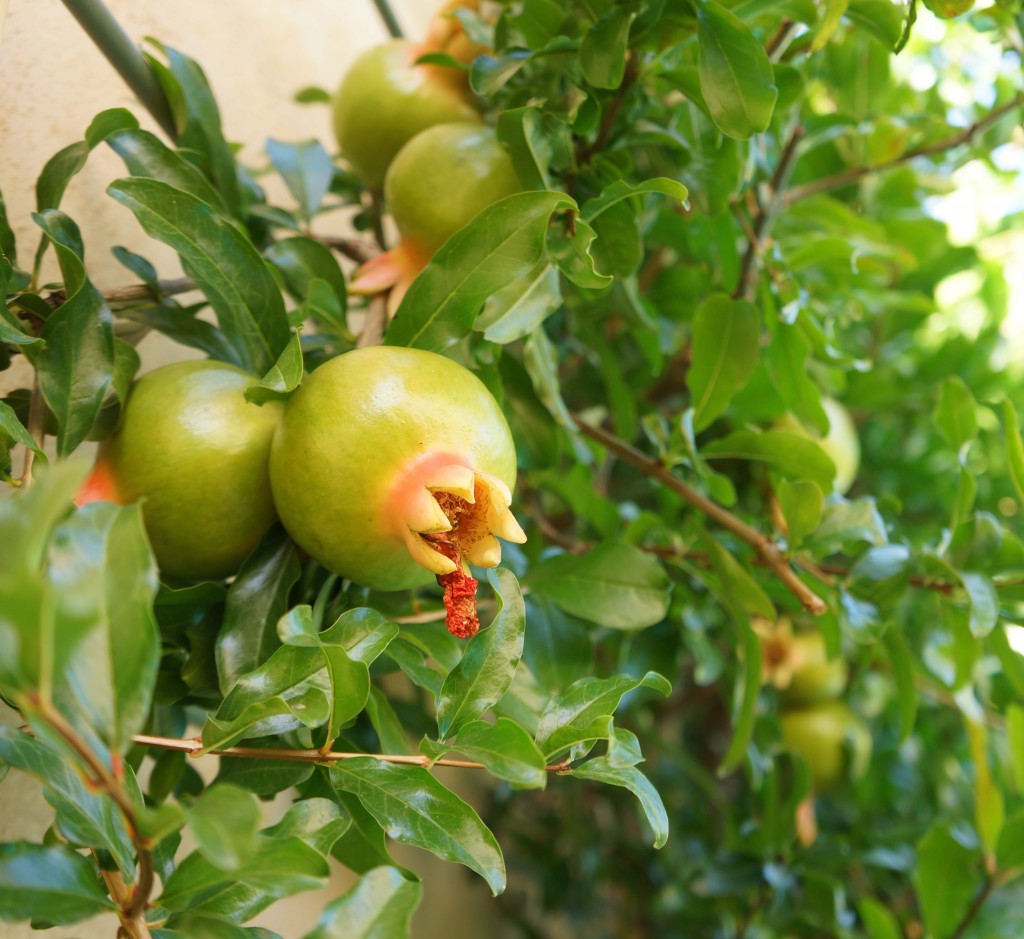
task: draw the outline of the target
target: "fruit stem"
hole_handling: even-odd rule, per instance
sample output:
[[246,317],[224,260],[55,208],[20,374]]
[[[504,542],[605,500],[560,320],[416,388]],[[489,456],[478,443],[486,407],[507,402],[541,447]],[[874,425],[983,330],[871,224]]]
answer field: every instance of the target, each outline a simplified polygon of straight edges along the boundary
[[[101,0],[63,0],[64,4],[103,54],[150,113],[171,140],[176,141],[177,133],[172,115],[163,91],[140,51]],[[378,0],[378,5],[385,0]]]
[[391,37],[399,39],[405,36],[398,21],[387,0],[374,0],[375,6]]

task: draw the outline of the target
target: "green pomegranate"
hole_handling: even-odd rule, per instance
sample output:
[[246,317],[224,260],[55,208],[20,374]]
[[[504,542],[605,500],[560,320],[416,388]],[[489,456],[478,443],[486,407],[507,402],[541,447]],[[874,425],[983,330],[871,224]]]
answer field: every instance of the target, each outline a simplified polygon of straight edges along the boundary
[[832,490],[844,495],[851,487],[856,477],[860,463],[860,445],[856,427],[849,413],[841,403],[832,398],[822,397],[821,403],[829,422],[829,431],[823,438],[808,431],[793,414],[786,414],[777,424],[779,429],[795,432],[816,441],[837,467]]
[[823,638],[819,632],[795,633],[791,638],[789,654],[792,662],[792,674],[788,685],[780,690],[780,699],[785,707],[805,706],[840,697],[846,686],[849,672],[846,661],[840,657],[829,659]]
[[494,129],[481,124],[463,122],[437,125],[417,134],[396,156],[387,174],[384,186],[385,200],[401,238],[395,248],[376,257],[359,270],[351,288],[354,293],[374,293],[392,288],[392,309],[396,308],[407,287],[447,239],[475,218],[484,208],[521,190],[511,159],[498,140]]
[[410,139],[423,130],[437,124],[480,119],[467,89],[451,79],[450,75],[461,75],[456,70],[414,63],[428,49],[405,40],[394,40],[374,47],[359,56],[344,77],[333,100],[333,124],[340,151],[355,171],[371,188],[380,189],[393,158]]
[[821,703],[780,713],[779,718],[786,750],[803,757],[807,761],[811,774],[813,790],[817,793],[828,793],[840,788],[847,782],[862,777],[867,770],[871,758],[872,740],[869,729],[861,719],[842,701],[826,701]]
[[270,475],[274,498],[281,520],[294,540],[324,567],[361,585],[383,591],[407,589],[437,578],[444,588],[449,628],[455,635],[471,635],[478,627],[473,599],[476,582],[469,574],[468,562],[484,568],[498,565],[502,552],[495,536],[520,543],[526,538],[509,509],[517,471],[512,435],[496,401],[471,371],[436,353],[398,347],[367,347],[333,358],[308,376],[288,402],[271,448]]
[[268,461],[271,442],[282,413],[282,406],[274,401],[260,407],[245,400],[244,392],[257,378],[230,364],[202,360],[179,362],[159,368],[141,377],[131,389],[118,431],[101,446],[95,467],[78,499],[78,504],[99,500],[126,504],[143,498],[143,518],[161,573],[167,577],[191,580],[217,579],[232,575],[276,519],[270,487]]

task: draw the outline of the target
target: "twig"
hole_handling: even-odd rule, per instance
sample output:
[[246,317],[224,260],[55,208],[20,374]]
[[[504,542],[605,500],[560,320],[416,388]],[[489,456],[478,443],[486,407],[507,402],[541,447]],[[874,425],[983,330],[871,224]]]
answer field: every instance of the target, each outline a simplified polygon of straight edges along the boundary
[[793,129],[781,153],[775,170],[768,184],[766,198],[748,234],[748,244],[742,260],[737,285],[733,292],[733,298],[751,299],[755,284],[756,260],[762,250],[762,246],[781,203],[782,193],[793,166],[798,145],[804,134],[802,126],[797,124]]
[[613,434],[574,416],[574,420],[582,433],[606,447],[610,451],[650,478],[654,479],[673,491],[717,524],[736,535],[753,548],[762,560],[799,601],[805,610],[819,616],[827,611],[827,604],[802,582],[773,541],[675,476],[658,461],[648,456]]
[[[441,766],[468,769],[486,769],[485,765],[478,762],[445,758],[433,760],[424,755],[412,754],[382,754],[334,751],[323,752],[316,749],[255,748],[233,747],[205,751],[199,738],[170,738],[159,736],[140,734],[133,737],[134,742],[141,745],[182,752],[195,756],[212,755],[245,758],[278,760],[291,762],[328,763],[360,758],[370,758],[394,764],[414,765],[429,769],[434,766]],[[545,767],[546,771],[552,773],[564,772],[571,764],[569,759]]]
[[309,236],[346,257],[360,264],[365,263],[376,255],[376,251],[362,239],[317,235]]
[[63,0],[64,4],[114,68],[172,141],[176,141],[177,133],[172,115],[162,88],[137,47],[100,0]]
[[60,712],[36,696],[30,699],[30,705],[79,757],[94,777],[93,784],[109,796],[123,816],[128,834],[137,853],[137,874],[134,888],[120,912],[123,927],[130,937],[149,937],[149,931],[145,923],[144,914],[154,883],[154,865],[150,846],[140,831],[135,807],[120,781],[104,763]]
[[146,299],[155,299],[159,296],[168,296],[188,292],[198,288],[191,278],[176,278],[158,281],[156,291],[146,284],[136,284],[113,288],[103,292],[104,298],[111,303],[127,302]]
[[387,307],[388,299],[387,293],[375,295],[369,302],[366,311],[363,327],[357,339],[356,347],[361,348],[378,345],[382,342],[388,319],[388,311]]
[[1019,94],[1010,101],[992,110],[959,133],[935,142],[908,151],[895,158],[876,164],[857,167],[792,188],[782,198],[782,205],[787,206],[818,194],[853,183],[868,175],[885,172],[919,157],[939,154],[971,141],[974,136],[1016,108],[1024,106],[1024,95]]
[[387,0],[374,0],[375,6],[390,36],[397,39],[403,38],[403,32],[399,23]]
[[636,55],[630,52],[627,57],[622,81],[619,86],[614,97],[607,107],[604,113],[594,140],[586,147],[579,152],[577,159],[580,164],[584,164],[604,149],[610,138],[620,111],[630,89],[635,82],[639,72],[639,67]]
[[[30,399],[27,430],[38,446],[42,448],[45,436],[46,415],[47,411],[41,390],[38,374],[35,374]],[[22,474],[18,485],[25,488],[32,484],[32,471],[34,464],[36,452],[33,448],[26,446]]]
[[971,924],[980,912],[990,895],[996,884],[995,877],[988,873],[980,891],[954,930],[949,936],[949,939],[962,939]]

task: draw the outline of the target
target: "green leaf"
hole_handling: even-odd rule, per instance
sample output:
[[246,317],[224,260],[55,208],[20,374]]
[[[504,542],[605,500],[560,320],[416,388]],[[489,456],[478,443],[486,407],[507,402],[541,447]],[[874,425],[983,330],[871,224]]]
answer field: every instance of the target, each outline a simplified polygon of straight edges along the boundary
[[392,839],[428,850],[443,860],[462,863],[482,876],[496,896],[505,888],[505,866],[499,847],[493,836],[472,808],[443,786],[423,767],[394,765],[369,757],[351,759],[330,766],[330,780],[336,788],[352,793]]
[[903,22],[901,9],[887,0],[849,0],[846,16],[850,21],[880,42],[887,50],[894,50],[900,41],[903,30]]
[[775,489],[787,528],[787,541],[791,549],[798,547],[805,538],[817,529],[820,523],[824,507],[824,497],[820,488],[813,482],[799,480],[795,481],[781,480]]
[[591,223],[605,211],[624,200],[643,194],[656,193],[666,195],[680,202],[685,202],[688,196],[687,188],[677,181],[666,177],[657,177],[634,183],[628,180],[617,180],[603,190],[601,194],[589,200],[581,208],[581,219]]
[[811,348],[810,341],[798,324],[777,323],[775,333],[766,353],[766,361],[774,385],[787,407],[798,419],[803,426],[815,428],[821,434],[827,432],[828,418],[821,403],[821,393],[808,372],[807,363]]
[[410,754],[412,750],[407,732],[385,693],[372,684],[366,707],[366,714],[378,738],[381,748],[384,752],[396,754]]
[[542,113],[535,105],[504,110],[497,117],[496,132],[499,140],[505,145],[511,157],[521,184],[528,190],[551,190],[549,167],[552,156],[551,142],[545,132]]
[[25,446],[32,450],[44,465],[49,461],[46,454],[39,446],[28,431],[21,423],[13,409],[4,402],[0,400],[0,454],[7,456],[12,445],[20,445]]
[[654,835],[653,846],[658,850],[666,844],[669,833],[669,818],[662,799],[647,777],[633,766],[623,767],[614,766],[607,757],[596,757],[571,770],[572,776],[621,787],[627,789],[635,795],[639,801]]
[[46,346],[33,357],[44,399],[57,421],[57,452],[59,457],[67,456],[83,441],[95,422],[112,381],[114,362],[114,338],[111,312],[104,298],[88,279],[84,267],[80,232],[74,222],[61,212],[51,209],[33,217],[56,250],[67,299],[44,323],[41,336]]
[[11,921],[32,919],[52,924],[73,923],[115,908],[93,862],[63,845],[45,846],[21,842],[0,844],[0,919]]
[[596,87],[604,89],[614,89],[619,87],[623,80],[628,44],[630,27],[637,14],[622,7],[617,7],[602,17],[584,33],[580,46],[580,66],[586,80]]
[[255,849],[260,817],[258,805],[250,793],[235,786],[223,783],[211,787],[203,792],[187,813],[191,833],[195,838],[198,850],[217,868],[228,871],[240,869]]
[[900,742],[906,741],[912,732],[915,724],[918,701],[914,671],[913,656],[907,640],[900,629],[890,629],[885,632],[884,640],[892,668],[895,681],[900,718]]
[[976,412],[977,406],[973,395],[964,381],[957,376],[949,376],[942,383],[934,416],[937,425],[950,447],[958,452],[962,446],[975,438],[978,430]]
[[606,542],[579,556],[564,554],[545,560],[531,570],[528,581],[531,590],[551,600],[568,613],[610,628],[629,630],[643,629],[662,621],[667,614],[669,581],[662,566],[655,557],[631,545],[617,542]]
[[352,820],[342,807],[328,798],[313,797],[300,800],[291,805],[278,823],[264,830],[263,835],[279,839],[298,837],[323,856],[327,857],[335,843],[351,826]]
[[[242,740],[285,733],[303,727],[316,727],[324,725],[330,718],[330,703],[326,689],[307,681],[304,685],[288,687],[290,695],[287,699],[279,695],[263,696],[250,684],[244,687],[231,703],[229,714],[221,717],[207,716],[201,736],[203,747],[202,754],[230,748]],[[275,665],[278,670],[277,679],[287,667],[279,660]],[[311,662],[304,661],[307,677],[311,671]],[[245,697],[249,703],[238,706]],[[253,681],[258,682],[261,676],[257,676]]]
[[369,871],[343,896],[326,905],[315,929],[303,939],[406,939],[409,934],[411,917],[422,897],[421,883],[407,879],[394,867],[380,867]]
[[76,648],[65,670],[53,673],[55,699],[65,713],[85,721],[111,749],[124,753],[132,744],[132,735],[142,730],[148,718],[160,657],[160,641],[153,609],[158,583],[155,563],[144,530],[140,504],[121,507],[110,503],[91,503],[71,516],[56,531],[47,571],[48,609],[53,619],[53,634],[44,640]]
[[1003,400],[1003,418],[1008,471],[1019,501],[1024,507],[1024,442],[1022,438],[1016,412],[1013,405],[1007,398]]
[[483,311],[477,319],[475,329],[483,331],[485,340],[499,344],[507,344],[530,335],[560,306],[562,298],[558,270],[545,260],[526,276],[518,278],[487,299]]
[[344,648],[350,659],[370,665],[385,650],[399,633],[399,627],[376,610],[368,608],[354,608],[343,613],[333,625],[319,635],[324,644],[335,644]]
[[998,622],[999,612],[999,599],[991,578],[984,574],[973,572],[958,572],[959,578],[970,600],[970,630],[975,637],[981,638],[989,634]]
[[298,386],[303,376],[303,355],[299,331],[293,331],[291,339],[285,347],[271,369],[262,377],[258,384],[252,386],[245,391],[245,398],[251,402],[262,405],[268,401],[286,399]]
[[1005,805],[1002,792],[993,777],[989,762],[988,730],[984,710],[970,691],[966,690],[956,695],[963,714],[974,771],[974,786],[975,824],[983,850],[990,862],[994,862],[1001,831],[1005,818]]
[[552,258],[563,275],[579,287],[598,290],[611,286],[614,277],[597,271],[592,250],[598,234],[592,226],[581,218],[570,220],[563,220],[549,231],[547,242],[547,254]]
[[107,139],[107,143],[123,161],[131,176],[155,179],[184,192],[226,214],[228,210],[220,194],[200,171],[180,154],[168,147],[154,134],[136,128],[115,133]]
[[608,736],[610,732],[610,715],[614,714],[624,695],[640,687],[646,687],[666,696],[672,691],[667,679],[655,672],[650,671],[640,678],[622,674],[609,678],[586,677],[578,680],[549,702],[541,715],[536,734],[537,745],[548,759],[577,744]]
[[713,440],[702,449],[702,455],[708,459],[737,459],[763,462],[786,477],[809,480],[816,483],[823,492],[832,492],[835,465],[818,443],[797,434],[778,430],[758,432],[751,430],[738,430],[724,437]]
[[1010,758],[1015,786],[1018,792],[1024,792],[1024,707],[1015,703],[1009,705],[1007,709],[1007,741],[1009,746]]
[[519,277],[528,275],[541,258],[550,215],[561,209],[576,209],[575,203],[561,192],[526,192],[504,198],[485,209],[469,224],[449,238],[407,292],[385,336],[385,343],[440,351],[469,335],[477,315],[486,299]]
[[148,235],[169,245],[180,255],[183,269],[197,284],[209,301],[225,334],[233,344],[236,364],[257,374],[263,374],[271,368],[289,340],[290,332],[282,298],[273,276],[251,242],[209,204],[156,179],[133,178],[117,180],[107,188],[111,196],[133,212]]
[[293,543],[278,529],[273,529],[245,562],[229,589],[224,617],[216,642],[216,658],[221,690],[226,693],[240,676],[262,665],[280,644],[277,633],[277,622],[287,609],[289,592],[299,578],[300,570]]
[[757,714],[757,707],[762,677],[762,650],[760,640],[745,616],[737,614],[734,618],[744,651],[738,684],[740,692],[737,696],[735,707],[736,713],[733,720],[733,732],[728,749],[719,768],[719,776],[727,775],[737,768],[743,760],[752,737]]
[[760,615],[773,621],[776,616],[774,604],[746,567],[717,539],[703,528],[698,534],[700,544],[708,556],[709,563],[720,582],[723,594],[726,598],[726,605],[733,610]]
[[866,929],[869,939],[903,939],[903,932],[895,915],[880,902],[870,897],[865,897],[858,903],[858,911]]
[[713,0],[701,0],[697,5],[698,38],[700,50],[699,69],[701,91],[715,124],[726,134],[734,138],[745,139],[766,130],[771,120],[778,94],[771,65],[763,46],[736,15]]
[[269,138],[266,144],[266,150],[272,162],[298,204],[300,213],[307,221],[317,212],[324,197],[327,193],[333,178],[334,168],[330,156],[318,141],[311,140],[294,143],[288,143]]
[[826,545],[848,545],[860,542],[877,545],[886,544],[888,539],[885,524],[879,513],[873,498],[864,497],[852,501],[840,500],[830,500],[825,504],[822,521],[813,535],[815,550],[822,551]]
[[523,652],[525,621],[525,608],[518,582],[510,570],[488,571],[488,579],[495,591],[499,604],[497,614],[489,627],[480,631],[470,640],[460,661],[445,678],[437,703],[438,737],[443,740],[459,732],[462,726],[479,718],[499,701],[509,687]]
[[849,4],[849,0],[826,0],[825,9],[822,18],[810,47],[811,54],[818,52],[824,48],[833,36]]
[[524,365],[537,397],[555,420],[566,429],[576,433],[576,427],[572,417],[562,397],[559,380],[557,350],[541,325],[528,338],[524,347]]
[[590,673],[593,665],[593,650],[590,639],[590,630],[586,625],[562,613],[554,603],[538,595],[532,595],[526,598],[527,619],[531,636],[524,649],[524,661],[541,686],[556,692],[564,689],[581,675]]
[[149,39],[168,59],[168,67],[147,54],[147,62],[159,81],[170,106],[177,131],[177,146],[190,151],[200,168],[213,183],[231,210],[237,212],[240,202],[240,198],[234,154],[223,134],[218,106],[203,70],[194,60],[172,48]]
[[457,752],[484,765],[491,774],[508,782],[515,788],[544,788],[547,780],[544,757],[528,732],[516,722],[506,717],[499,717],[493,724],[483,721],[472,721],[460,727],[456,741],[452,744],[440,744],[424,739],[420,749],[434,760],[450,752]]
[[12,767],[29,774],[42,783],[45,798],[55,811],[57,828],[64,837],[74,844],[109,851],[116,861],[123,875],[131,878],[135,869],[135,851],[122,816],[110,798],[87,787],[77,768],[60,754],[38,739],[12,727],[0,727],[0,760]]
[[760,317],[755,307],[747,301],[733,299],[724,294],[713,294],[700,304],[694,316],[692,343],[692,362],[686,377],[694,409],[694,429],[699,432],[711,424],[728,406],[734,395],[746,386],[758,362],[760,337]]
[[[263,251],[264,257],[280,271],[288,291],[299,303],[306,303],[309,313],[340,336],[349,333],[345,315],[347,308],[347,293],[344,275],[333,252],[322,243],[304,236],[296,236],[275,241]],[[326,284],[334,298],[334,303],[325,297],[317,281]]]
[[978,852],[961,844],[947,825],[940,823],[933,826],[917,845],[917,861],[914,880],[927,934],[938,939],[946,939],[967,911],[976,889],[978,862]]

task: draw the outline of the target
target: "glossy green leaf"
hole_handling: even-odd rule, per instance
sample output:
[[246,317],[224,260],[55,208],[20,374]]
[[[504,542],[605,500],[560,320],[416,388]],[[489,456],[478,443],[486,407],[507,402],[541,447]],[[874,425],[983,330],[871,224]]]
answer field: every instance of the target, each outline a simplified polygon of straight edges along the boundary
[[160,653],[160,641],[153,610],[157,586],[156,567],[143,527],[140,504],[121,507],[108,503],[92,503],[75,513],[57,529],[47,572],[53,632],[43,640],[45,654],[47,642],[75,647],[75,653],[63,671],[54,673],[54,696],[65,713],[85,722],[110,748],[124,753],[131,745],[132,735],[141,731],[146,723],[157,676]]
[[399,633],[399,627],[375,609],[360,607],[346,611],[327,629],[319,635],[324,644],[335,644],[345,649],[350,659],[369,665],[385,650]]
[[949,376],[942,383],[934,416],[936,423],[951,449],[958,450],[977,435],[976,403],[973,395],[964,381],[957,376]]
[[563,613],[553,602],[538,595],[526,597],[527,621],[529,625],[530,641],[524,646],[524,661],[541,686],[556,692],[563,690],[581,675],[589,674],[593,666],[593,650],[590,640],[590,630],[585,624]]
[[485,300],[517,278],[528,274],[540,260],[549,219],[556,210],[577,208],[572,200],[559,192],[526,192],[507,197],[485,209],[468,225],[453,235],[438,251],[431,262],[410,287],[385,335],[385,343],[441,351],[468,335]]
[[422,897],[422,885],[418,882],[407,879],[394,867],[380,867],[369,871],[343,896],[326,905],[315,929],[306,935],[304,939],[404,939],[409,936],[410,920]]
[[892,668],[896,687],[900,718],[900,741],[906,741],[913,730],[917,714],[918,698],[914,673],[914,666],[912,653],[906,638],[899,629],[888,629],[885,634],[884,641]]
[[607,89],[616,89],[623,81],[630,29],[636,13],[623,7],[616,7],[599,19],[584,33],[580,46],[580,66],[587,81],[598,88]]
[[72,923],[115,909],[93,861],[62,845],[47,846],[19,842],[0,844],[0,919],[7,921],[36,919],[53,924]]
[[562,397],[559,383],[557,350],[541,325],[528,338],[524,347],[524,365],[537,397],[556,421],[567,430],[576,431],[575,424]]
[[114,340],[112,318],[107,302],[88,279],[84,267],[80,232],[74,222],[61,212],[51,209],[33,217],[56,250],[67,299],[44,323],[41,336],[46,346],[35,354],[34,361],[44,399],[57,421],[57,456],[67,456],[82,443],[97,418],[112,380],[114,364]]
[[289,807],[279,822],[263,831],[265,836],[278,839],[298,837],[323,856],[328,856],[334,844],[350,827],[352,820],[346,811],[334,801],[319,796],[297,801]]
[[1019,502],[1024,506],[1024,442],[1022,438],[1016,412],[1012,403],[1007,399],[1003,400],[1003,421],[1006,444],[1007,464],[1010,478],[1013,484]]
[[45,797],[56,813],[56,824],[62,835],[73,844],[110,851],[123,875],[131,878],[135,869],[135,852],[122,816],[112,801],[104,795],[91,790],[84,781],[76,768],[64,756],[33,736],[12,727],[0,727],[0,760],[12,767],[29,774],[43,784]]
[[606,678],[586,677],[578,680],[549,702],[541,715],[536,734],[537,745],[548,759],[581,742],[609,736],[608,717],[614,714],[624,695],[643,686],[666,696],[672,691],[669,682],[658,673],[651,671],[639,678],[623,675]]
[[989,634],[996,625],[999,615],[999,603],[998,596],[991,578],[983,574],[974,572],[959,572],[959,578],[970,601],[970,627],[973,635],[980,638]]
[[330,779],[336,788],[352,793],[392,839],[428,850],[442,859],[463,864],[482,876],[496,896],[505,888],[505,866],[499,847],[493,836],[472,808],[443,786],[422,767],[391,764],[369,757],[350,759],[330,766]]
[[270,137],[266,144],[266,150],[272,162],[298,204],[304,218],[309,219],[317,212],[324,197],[328,191],[333,177],[334,169],[330,156],[318,141],[311,140],[294,143],[281,142]]
[[200,201],[226,213],[227,208],[220,194],[200,171],[180,154],[170,148],[157,137],[147,131],[135,128],[121,131],[110,136],[106,142],[119,156],[132,176],[156,179],[193,196]]
[[771,65],[764,48],[747,27],[734,13],[712,0],[702,0],[697,5],[698,40],[700,48],[699,70],[701,90],[715,124],[728,136],[745,139],[768,128],[778,94]]
[[261,378],[259,382],[246,390],[245,395],[246,399],[257,404],[263,404],[268,401],[285,399],[297,388],[303,377],[303,355],[299,331],[295,331],[287,344],[270,370]]
[[787,528],[787,541],[791,548],[799,546],[808,535],[815,531],[820,523],[824,507],[824,496],[820,488],[813,482],[802,480],[780,480],[775,489]]
[[280,644],[276,629],[277,622],[287,609],[289,591],[298,579],[300,570],[293,545],[281,530],[272,530],[243,565],[229,589],[223,623],[218,634],[216,644],[216,658],[221,690],[227,692],[242,674],[249,672],[263,664]]
[[581,555],[564,554],[546,560],[532,569],[527,581],[532,591],[551,600],[568,613],[610,628],[629,630],[643,629],[661,621],[667,613],[669,581],[662,566],[655,557],[625,543],[606,542]]
[[939,823],[932,827],[917,845],[917,862],[913,878],[927,933],[939,939],[946,939],[964,915],[975,892],[978,879],[978,852],[962,844],[946,824]]
[[598,290],[610,286],[613,282],[613,276],[597,271],[595,258],[592,252],[598,236],[596,230],[587,222],[580,217],[551,228],[547,243],[548,256],[553,259],[563,275],[579,287]]
[[694,409],[694,428],[699,432],[711,424],[728,406],[735,394],[747,384],[758,362],[760,338],[760,318],[755,307],[747,301],[733,299],[723,294],[714,294],[703,301],[695,312],[692,342],[692,363],[686,375]]
[[220,870],[230,871],[240,869],[256,849],[260,814],[258,804],[250,793],[230,784],[219,784],[206,789],[188,811],[190,830],[202,855]]
[[273,276],[251,242],[233,225],[208,204],[159,180],[142,178],[116,180],[107,188],[110,195],[134,213],[147,234],[169,245],[179,254],[185,273],[192,277],[210,302],[223,332],[233,344],[239,365],[260,375],[271,368],[291,337],[282,298]]
[[38,445],[26,428],[22,425],[15,412],[11,407],[0,400],[0,454],[7,454],[12,446],[17,445],[25,446],[32,450],[44,465],[48,460],[46,454]]
[[545,132],[541,110],[535,105],[504,110],[498,115],[496,129],[498,138],[508,149],[520,181],[526,190],[551,190],[549,167],[552,156],[552,145]]
[[833,462],[817,443],[800,435],[780,430],[758,432],[751,430],[738,430],[724,437],[713,440],[702,449],[702,455],[707,459],[737,459],[761,462],[789,478],[809,480],[817,484],[823,492],[831,492],[835,470]]
[[639,802],[654,836],[653,846],[657,849],[663,847],[667,842],[669,834],[669,817],[663,801],[657,791],[644,774],[632,766],[626,767],[614,767],[607,757],[596,757],[573,769],[571,774],[575,777],[625,788],[635,795]]
[[[326,724],[330,717],[330,702],[322,669],[314,669],[309,661],[302,661],[307,680],[288,687],[289,697],[261,694],[258,689],[254,691],[251,684],[244,686],[226,708],[223,703],[219,711],[219,718],[208,714],[201,735],[204,753],[227,749],[245,739],[281,734],[303,727],[313,728]],[[311,673],[321,679],[317,684],[307,677]],[[254,682],[258,682],[263,675],[255,674]],[[312,661],[319,664],[319,655],[312,657]],[[280,671],[280,660],[275,665]]]
[[395,754],[410,754],[413,750],[408,735],[399,717],[385,693],[372,684],[366,706],[366,714],[378,738],[382,752]]
[[510,685],[523,652],[525,621],[525,608],[518,582],[510,570],[488,571],[488,579],[495,591],[499,604],[497,613],[490,625],[476,634],[469,642],[460,661],[445,677],[437,703],[438,737],[443,740],[454,734],[458,734],[464,725],[479,718],[499,701]]
[[766,352],[766,362],[774,385],[787,407],[805,427],[813,428],[820,433],[827,432],[828,418],[821,404],[821,392],[809,375],[807,365],[811,347],[810,341],[798,324],[777,323],[775,333]]
[[870,897],[865,897],[858,903],[858,911],[864,923],[869,939],[902,939],[903,933],[896,917],[886,906]]
[[663,177],[657,177],[634,183],[627,180],[617,180],[606,188],[601,194],[585,202],[581,209],[581,218],[588,222],[592,222],[607,210],[627,199],[640,195],[652,193],[662,194],[680,202],[685,202],[688,196],[686,187],[674,179]]
[[726,605],[731,609],[761,616],[774,621],[776,614],[775,607],[770,598],[751,573],[721,542],[705,530],[701,530],[698,535],[700,544],[707,555],[709,564],[720,582]]
[[506,344],[530,335],[559,307],[562,299],[558,271],[548,261],[543,261],[528,275],[517,279],[487,299],[483,311],[477,319],[475,329],[483,331],[486,340],[500,344]]
[[424,739],[420,750],[434,760],[451,752],[457,752],[472,760],[482,763],[491,774],[517,788],[544,788],[547,780],[544,758],[530,734],[516,722],[506,717],[500,717],[493,723],[479,720],[466,723],[459,730],[455,743],[441,744]]

